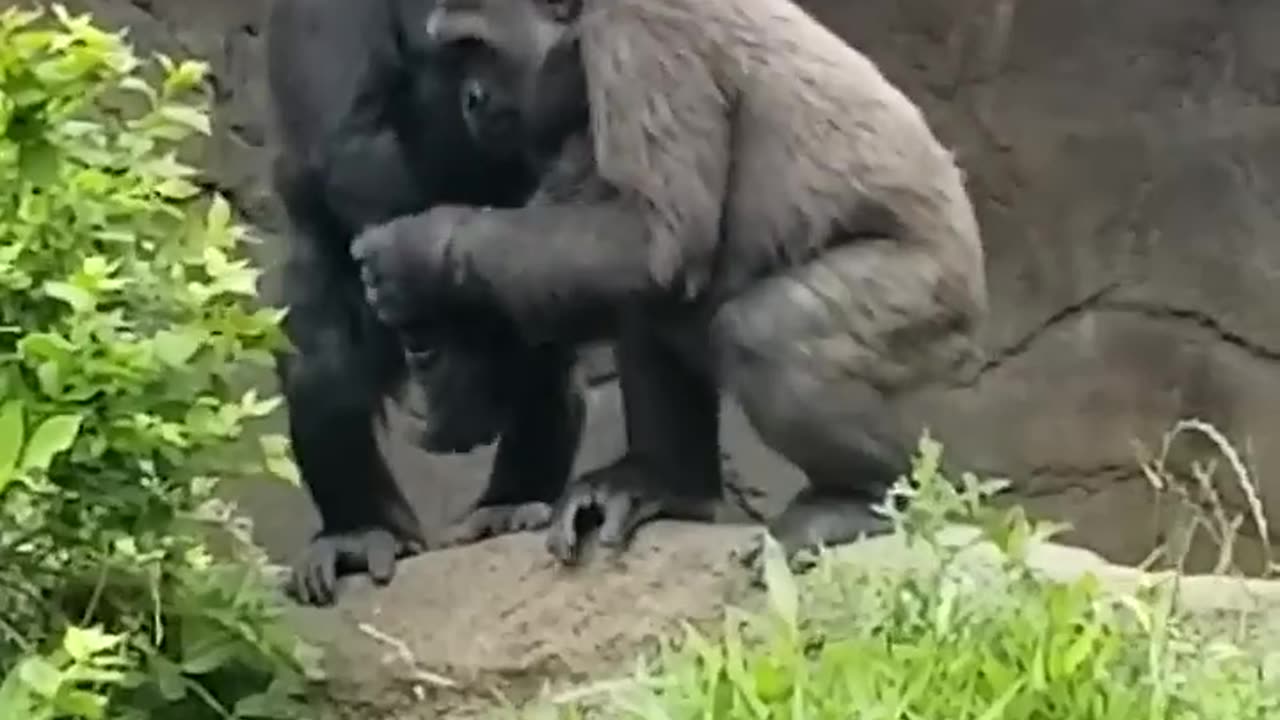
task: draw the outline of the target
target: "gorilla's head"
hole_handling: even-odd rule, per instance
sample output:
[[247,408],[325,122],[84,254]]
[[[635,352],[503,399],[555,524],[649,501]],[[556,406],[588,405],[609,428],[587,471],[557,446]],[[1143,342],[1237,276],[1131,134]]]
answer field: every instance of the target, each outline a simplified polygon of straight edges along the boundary
[[460,104],[469,131],[479,144],[492,150],[508,150],[518,147],[556,147],[568,134],[583,127],[587,120],[586,84],[575,27],[583,0],[439,0],[427,20],[428,39],[458,66],[462,78]]

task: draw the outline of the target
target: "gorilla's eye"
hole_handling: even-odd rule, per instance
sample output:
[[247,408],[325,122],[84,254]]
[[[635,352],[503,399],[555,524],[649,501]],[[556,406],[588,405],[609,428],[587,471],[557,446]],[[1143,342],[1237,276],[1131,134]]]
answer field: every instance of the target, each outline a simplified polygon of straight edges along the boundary
[[485,42],[478,37],[472,36],[465,36],[452,41],[447,45],[444,46],[444,54],[453,59],[460,60],[469,60],[484,53],[485,49]]
[[582,10],[582,0],[543,0],[546,9],[552,18],[558,22],[567,23],[577,19]]
[[478,61],[486,58],[492,54],[493,50],[489,43],[475,36],[464,36],[456,39],[443,46],[441,50],[442,60],[459,65],[473,64]]
[[471,36],[465,36],[457,39],[449,43],[447,47],[450,52],[461,55],[467,55],[483,51],[485,44],[482,40],[477,37]]

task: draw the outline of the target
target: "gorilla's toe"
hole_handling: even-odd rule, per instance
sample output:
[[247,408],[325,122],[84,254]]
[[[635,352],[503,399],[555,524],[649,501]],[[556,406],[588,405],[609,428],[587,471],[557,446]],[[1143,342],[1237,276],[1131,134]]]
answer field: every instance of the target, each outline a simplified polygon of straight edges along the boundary
[[476,508],[447,531],[444,540],[444,546],[454,546],[463,545],[506,534],[543,529],[551,522],[552,508],[548,503],[534,501],[525,503],[481,506]]
[[[805,573],[816,565],[818,554],[822,549],[850,543],[865,537],[881,535],[892,531],[892,523],[873,509],[870,502],[865,499],[806,494],[796,499],[769,525],[768,534],[777,542],[793,573]],[[763,537],[739,557],[740,561],[752,571],[755,582],[762,583],[764,559],[767,549]]]
[[587,532],[597,528],[599,543],[614,552],[624,551],[639,527],[655,519],[663,518],[710,522],[714,520],[718,498],[679,495],[664,486],[664,478],[651,472],[635,459],[625,457],[613,464],[588,473],[569,487],[553,513],[547,538],[548,551],[564,564],[578,563]]

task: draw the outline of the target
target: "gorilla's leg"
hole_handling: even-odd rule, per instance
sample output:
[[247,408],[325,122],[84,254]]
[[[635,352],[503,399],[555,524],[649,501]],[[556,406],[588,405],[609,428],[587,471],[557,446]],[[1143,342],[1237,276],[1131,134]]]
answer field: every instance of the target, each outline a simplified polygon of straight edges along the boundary
[[578,451],[586,416],[585,389],[574,371],[574,353],[569,349],[547,346],[521,352],[520,375],[513,380],[516,397],[509,423],[502,434],[488,486],[473,508],[447,532],[445,542],[450,545],[463,544],[502,534],[545,528],[550,519],[553,504],[565,489]]
[[[884,500],[896,477],[908,471],[908,453],[892,421],[892,409],[876,389],[855,379],[832,383],[818,383],[785,367],[757,366],[740,370],[744,384],[736,392],[750,421],[766,444],[804,471],[810,485],[798,492],[783,512],[769,523],[769,530],[789,558],[796,558],[801,551],[842,544],[892,530],[889,520],[872,509]],[[757,551],[744,557],[749,564],[758,561]]]
[[883,502],[896,479],[910,472],[910,440],[901,424],[896,397],[963,367],[975,350],[969,327],[956,309],[946,306],[946,289],[931,259],[892,246],[868,242],[833,249],[815,261],[755,285],[720,308],[711,328],[720,375],[727,389],[736,394],[762,440],[804,472],[810,484],[771,525],[770,531],[790,555],[818,545],[835,545],[891,530],[891,522],[872,507]]
[[629,451],[622,459],[585,475],[572,484],[555,509],[547,539],[549,550],[564,563],[575,563],[582,546],[583,521],[594,515],[600,521],[599,540],[604,547],[621,550],[641,524],[660,517],[711,522],[722,493],[721,462],[718,437],[718,392],[707,375],[690,367],[640,320],[626,321],[616,348]]
[[421,551],[424,542],[416,516],[394,480],[378,448],[375,435],[375,421],[381,414],[384,393],[399,377],[399,347],[386,329],[379,327],[350,285],[326,273],[323,263],[308,261],[304,244],[286,266],[290,313],[285,324],[295,350],[278,358],[278,371],[287,407],[292,447],[303,479],[320,514],[322,526],[294,568],[287,590],[301,603],[326,606],[334,600],[338,575],[367,572],[376,583],[390,582],[397,558]]

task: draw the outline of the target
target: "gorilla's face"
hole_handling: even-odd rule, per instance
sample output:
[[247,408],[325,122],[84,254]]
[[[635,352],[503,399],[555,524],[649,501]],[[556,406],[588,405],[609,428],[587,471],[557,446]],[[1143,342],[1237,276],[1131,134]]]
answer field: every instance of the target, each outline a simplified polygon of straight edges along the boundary
[[576,20],[580,7],[579,0],[440,0],[427,20],[427,32],[432,42],[457,63],[461,73],[460,104],[469,132],[484,148],[499,151],[557,141],[566,134],[566,123],[575,127],[585,122],[586,102],[585,80],[572,23]]

